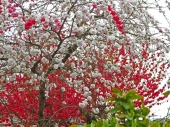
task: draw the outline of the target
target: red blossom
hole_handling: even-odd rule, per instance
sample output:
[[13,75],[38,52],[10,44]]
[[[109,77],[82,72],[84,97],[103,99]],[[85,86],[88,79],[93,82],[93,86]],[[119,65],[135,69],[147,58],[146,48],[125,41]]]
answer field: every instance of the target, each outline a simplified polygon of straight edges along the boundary
[[34,25],[36,24],[36,20],[34,19],[28,19],[25,24],[25,29],[28,30]]
[[43,16],[40,20],[41,22],[45,22],[45,18]]
[[118,30],[123,34],[125,34],[125,31],[123,30],[124,28],[123,22],[122,21],[118,15],[117,15],[116,11],[112,9],[110,5],[108,5],[108,10],[112,16],[112,18],[114,21]]
[[12,13],[12,17],[14,18],[18,17],[18,13]]
[[108,5],[108,11],[112,11],[112,9],[110,5]]
[[123,44],[119,51],[119,54],[125,56],[125,49]]
[[16,6],[11,4],[9,4],[7,8],[8,8],[8,13],[11,13],[9,14],[15,13],[16,9]]
[[97,8],[97,4],[93,4],[93,6],[92,4],[93,8]]
[[0,30],[0,34],[4,33],[2,32],[4,31]]

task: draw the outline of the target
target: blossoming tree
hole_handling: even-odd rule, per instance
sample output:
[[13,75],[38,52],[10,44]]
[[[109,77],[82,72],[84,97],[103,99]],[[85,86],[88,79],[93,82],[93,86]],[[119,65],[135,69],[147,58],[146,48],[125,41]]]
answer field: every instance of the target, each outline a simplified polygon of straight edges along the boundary
[[[118,2],[111,0],[104,1],[86,0],[67,0],[63,1],[51,0],[46,1],[34,0],[1,0],[0,3],[0,68],[0,123],[4,126],[16,126],[25,125],[23,126],[38,125],[39,127],[52,126],[56,124],[68,126],[74,122],[78,124],[84,123],[88,123],[99,118],[107,117],[110,105],[104,101],[111,96],[111,90],[115,87],[127,91],[130,89],[136,89],[139,93],[145,97],[144,102],[149,108],[166,98],[160,94],[166,89],[166,84],[162,87],[158,86],[166,76],[166,69],[169,67],[168,62],[163,55],[167,51],[168,43],[164,40],[169,39],[169,30],[161,28],[157,22],[147,13],[148,4],[143,1],[126,1]],[[157,8],[161,9],[157,2],[155,2]],[[163,35],[162,39],[154,35]],[[137,108],[141,102],[135,102]]]

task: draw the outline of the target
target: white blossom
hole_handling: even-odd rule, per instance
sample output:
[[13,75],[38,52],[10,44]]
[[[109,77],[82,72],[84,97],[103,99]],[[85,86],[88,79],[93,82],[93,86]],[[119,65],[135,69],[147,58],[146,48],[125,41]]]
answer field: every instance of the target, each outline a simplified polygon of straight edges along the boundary
[[98,94],[100,90],[99,89],[98,87],[95,91],[96,91]]
[[79,103],[79,107],[84,108],[85,106],[85,104],[83,103]]
[[75,68],[75,63],[72,62],[71,65],[72,68]]
[[19,65],[15,67],[16,72],[20,72],[21,70],[21,66]]
[[58,64],[54,64],[54,69],[58,69],[59,65],[58,67]]
[[61,87],[61,91],[64,92],[66,91],[65,87]]
[[105,80],[106,79],[102,78],[100,80],[101,83],[105,82]]
[[24,59],[27,61],[30,61],[30,56],[28,55],[26,55]]
[[86,97],[90,96],[89,95],[89,92],[84,92],[83,96]]
[[33,48],[30,49],[30,53],[33,57],[34,56],[38,54],[39,55],[40,54],[40,50]]
[[88,101],[86,98],[83,102],[86,107],[88,104],[87,100]]
[[110,111],[109,110],[109,107],[107,107],[103,110],[106,112]]
[[58,64],[58,67],[63,68],[64,67],[64,63],[62,62]]
[[77,43],[78,48],[79,47],[83,46],[85,42],[81,39],[82,40],[78,40],[76,41]]
[[12,51],[12,46],[8,45],[4,45],[4,49],[6,49],[8,51]]
[[9,58],[7,62],[8,62],[8,66],[15,66],[16,64],[15,60],[13,58]]
[[99,114],[99,109],[97,108],[93,108],[92,110],[94,114]]
[[44,57],[41,59],[42,62],[47,64],[48,63],[48,59]]
[[104,101],[105,100],[103,96],[99,96],[99,100],[102,101]]
[[95,84],[91,84],[90,87],[91,89],[95,88]]
[[49,95],[49,91],[45,91],[45,97],[47,97],[48,99]]
[[89,95],[87,98],[88,101],[91,101],[92,99],[91,95],[90,97]]
[[72,78],[76,78],[77,77],[77,73],[75,72],[71,73],[70,75]]
[[113,96],[109,93],[106,93],[107,98],[108,97],[109,97]]
[[63,105],[68,104],[64,101],[62,101],[62,104],[65,104]]
[[56,63],[61,63],[62,59],[60,58],[56,58],[54,59]]
[[87,87],[82,88],[85,90],[83,91],[89,91],[89,88]]

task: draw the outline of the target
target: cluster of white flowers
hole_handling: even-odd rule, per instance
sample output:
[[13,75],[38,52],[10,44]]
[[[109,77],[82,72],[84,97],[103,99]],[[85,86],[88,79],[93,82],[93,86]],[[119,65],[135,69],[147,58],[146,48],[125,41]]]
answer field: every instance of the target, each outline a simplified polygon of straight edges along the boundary
[[100,112],[98,108],[93,108],[92,110],[94,114],[99,114]]
[[9,58],[7,62],[8,63],[8,67],[12,67],[16,65],[17,64],[15,60],[13,58]]
[[48,98],[49,96],[49,91],[47,89],[45,92],[45,97]]
[[34,56],[38,54],[39,56],[41,52],[39,49],[32,48],[31,46],[30,53],[33,57]]
[[62,58],[54,58],[54,61],[57,63],[61,63],[62,62]]
[[84,87],[84,95],[83,93],[84,97],[89,97],[91,94],[91,92],[88,87]]
[[18,64],[15,68],[16,73],[17,72],[20,72],[21,70],[21,66],[19,65]]
[[46,64],[50,61],[46,58],[44,57],[40,59],[42,60],[41,61]]
[[90,89],[94,89],[95,88],[95,84],[91,84],[90,87]]
[[65,87],[61,87],[61,91],[64,92],[66,91]]
[[80,103],[79,102],[79,106],[82,108],[85,108],[88,104],[88,100],[86,99]]
[[57,88],[57,85],[54,83],[49,83],[51,84],[46,84],[45,86],[48,91],[51,91],[53,87],[54,88]]
[[101,75],[101,74],[98,70],[94,70],[94,72],[91,72],[91,77],[95,77],[94,78],[102,76]]
[[12,46],[10,45],[5,45],[3,46],[6,51],[12,51]]

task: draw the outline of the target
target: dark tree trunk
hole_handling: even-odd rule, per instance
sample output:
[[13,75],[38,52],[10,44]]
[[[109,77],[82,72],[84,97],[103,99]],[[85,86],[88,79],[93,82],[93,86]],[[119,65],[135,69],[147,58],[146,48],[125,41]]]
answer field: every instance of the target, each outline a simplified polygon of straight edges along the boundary
[[87,124],[91,124],[93,122],[91,121],[96,121],[96,120],[95,116],[91,115],[88,113],[84,116],[86,117],[86,122]]
[[44,113],[45,99],[45,82],[41,80],[40,83],[40,88],[39,86],[40,91],[39,98],[39,104],[38,119],[38,123],[39,127],[43,127],[45,121],[44,120],[44,114],[42,113]]

